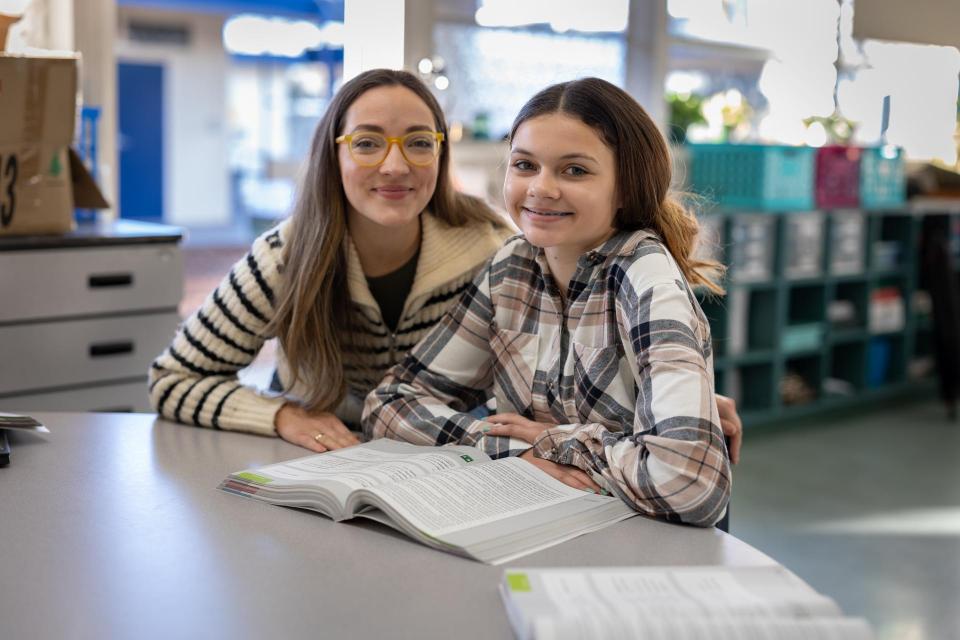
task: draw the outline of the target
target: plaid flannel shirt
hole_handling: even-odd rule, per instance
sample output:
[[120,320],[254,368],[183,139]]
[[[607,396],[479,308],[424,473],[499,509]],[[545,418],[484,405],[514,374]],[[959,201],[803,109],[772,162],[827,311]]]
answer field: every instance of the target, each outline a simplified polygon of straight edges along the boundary
[[519,454],[531,447],[523,441],[483,434],[490,424],[468,412],[494,396],[498,413],[517,413],[531,420],[558,425],[543,432],[534,445],[536,457],[580,468],[644,515],[709,527],[721,518],[728,502],[731,483],[730,469],[715,402],[709,325],[674,259],[657,235],[648,231],[620,232],[597,249],[582,255],[564,301],[549,271],[543,252],[518,237],[507,242],[447,316],[394,368],[366,400],[363,423],[366,435],[432,445],[455,443],[477,445],[494,458]]

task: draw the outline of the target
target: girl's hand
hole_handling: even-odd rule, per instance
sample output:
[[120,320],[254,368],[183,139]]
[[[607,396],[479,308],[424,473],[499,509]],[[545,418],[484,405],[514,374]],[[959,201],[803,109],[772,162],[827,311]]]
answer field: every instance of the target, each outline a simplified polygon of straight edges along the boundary
[[518,457],[532,464],[556,479],[573,488],[601,494],[601,487],[590,478],[585,472],[574,466],[560,464],[534,457],[533,449],[529,449]]
[[517,414],[506,413],[491,415],[484,420],[494,424],[495,426],[484,433],[488,435],[514,437],[533,445],[542,432],[557,425],[532,421]]
[[360,440],[340,420],[330,413],[309,414],[303,408],[288,402],[277,413],[275,419],[275,429],[280,437],[291,443],[319,453],[359,444]]
[[731,463],[735,464],[739,462],[743,434],[741,420],[737,412],[735,401],[728,397],[716,394],[716,398],[718,410],[722,431],[725,437],[729,438],[729,451]]

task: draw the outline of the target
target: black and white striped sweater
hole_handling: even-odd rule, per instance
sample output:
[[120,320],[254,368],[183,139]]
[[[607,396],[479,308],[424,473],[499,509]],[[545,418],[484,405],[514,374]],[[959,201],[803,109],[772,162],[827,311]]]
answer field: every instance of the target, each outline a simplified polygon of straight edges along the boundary
[[[149,384],[151,402],[157,412],[165,418],[193,425],[274,435],[274,416],[286,400],[304,396],[295,388],[283,397],[271,397],[238,382],[237,372],[251,363],[270,336],[262,333],[274,314],[275,294],[280,283],[284,242],[291,229],[288,221],[259,237],[245,257],[238,261],[201,308],[181,324],[171,344],[151,365]],[[395,333],[390,333],[383,321],[379,307],[370,292],[353,243],[348,241],[348,287],[353,306],[356,349],[344,354],[345,377],[349,396],[336,414],[348,423],[357,424],[363,399],[380,381],[388,369],[412,348],[453,304],[485,262],[512,233],[487,224],[452,228],[425,212],[422,216],[422,240],[415,279]],[[290,380],[283,354],[279,353],[278,364],[281,380]]]

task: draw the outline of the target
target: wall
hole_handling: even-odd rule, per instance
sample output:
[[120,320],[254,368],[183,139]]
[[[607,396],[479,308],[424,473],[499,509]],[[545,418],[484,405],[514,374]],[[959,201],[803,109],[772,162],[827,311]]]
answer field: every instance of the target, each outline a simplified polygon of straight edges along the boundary
[[[186,14],[120,7],[118,13],[117,62],[161,63],[165,68],[164,143],[164,222],[191,227],[211,227],[231,224],[226,115],[226,78],[230,59],[222,47],[221,33],[224,18],[214,15]],[[186,26],[191,35],[188,45],[166,45],[131,42],[126,28],[132,18],[138,22]]]
[[99,185],[107,201],[114,206],[100,213],[105,220],[114,218],[119,207],[118,188],[119,171],[117,145],[117,130],[116,59],[114,54],[116,13],[117,9],[115,0],[75,0],[74,15],[74,45],[82,54],[80,79],[84,105],[99,106],[101,110],[97,130],[97,173]]

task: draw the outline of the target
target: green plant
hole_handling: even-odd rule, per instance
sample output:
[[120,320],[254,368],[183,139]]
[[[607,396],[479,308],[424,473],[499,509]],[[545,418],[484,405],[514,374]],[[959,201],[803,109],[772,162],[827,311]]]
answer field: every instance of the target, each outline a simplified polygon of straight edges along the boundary
[[686,133],[689,125],[706,123],[702,110],[704,98],[696,94],[683,94],[668,92],[666,98],[669,110],[669,133],[670,141],[676,144],[683,144],[686,139]]
[[851,141],[856,128],[856,123],[848,119],[836,112],[827,117],[816,116],[803,119],[804,125],[808,127],[815,122],[820,123],[825,129],[829,143],[839,145],[848,145]]

